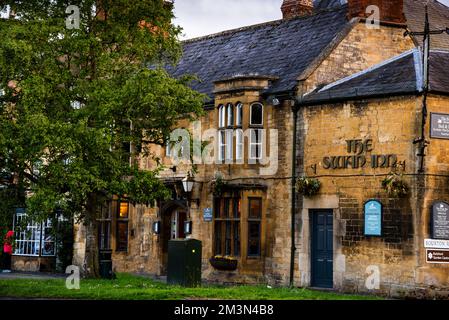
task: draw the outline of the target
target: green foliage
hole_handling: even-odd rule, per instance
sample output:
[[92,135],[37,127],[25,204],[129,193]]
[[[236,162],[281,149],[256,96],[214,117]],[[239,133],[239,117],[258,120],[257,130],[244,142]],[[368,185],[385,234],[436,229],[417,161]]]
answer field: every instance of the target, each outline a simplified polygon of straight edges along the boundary
[[307,197],[310,197],[316,195],[319,191],[321,187],[321,182],[317,179],[313,178],[309,178],[304,176],[297,179],[296,186],[297,191]]
[[73,223],[69,220],[67,221],[59,221],[59,223],[53,223],[53,225],[58,226],[54,230],[56,241],[56,250],[57,260],[56,271],[61,273],[65,273],[66,267],[72,265],[74,236],[73,235]]
[[196,288],[185,288],[177,286],[172,286],[146,278],[119,273],[116,280],[104,280],[82,279],[80,283],[80,290],[68,290],[65,286],[65,279],[33,280],[27,279],[7,280],[3,279],[0,288],[0,296],[5,297],[64,298],[78,299],[137,300],[182,300],[195,298],[204,299],[262,300],[374,300],[379,298],[368,296],[347,295],[331,292],[324,292],[299,288],[270,288],[266,286],[229,286],[207,285]]
[[221,196],[223,192],[223,188],[225,187],[225,182],[224,182],[222,177],[221,176],[217,176],[215,182],[214,181],[214,186],[213,195],[216,196]]
[[1,203],[0,208],[0,251],[3,252],[3,246],[5,237],[7,232],[12,229],[13,225],[13,216],[16,205],[21,202],[17,197],[17,189],[12,186],[4,188],[0,188],[0,199]]
[[[9,184],[18,190],[19,196],[15,197],[16,204],[26,198],[27,212],[41,219],[51,216],[58,208],[66,213],[86,219],[94,219],[96,212],[89,209],[92,202],[99,205],[113,195],[127,195],[133,202],[152,204],[158,199],[169,195],[157,177],[157,171],[143,171],[138,168],[138,155],[149,155],[148,143],[163,144],[177,120],[188,115],[193,118],[201,114],[204,97],[187,86],[191,78],[174,79],[165,71],[164,66],[175,63],[180,56],[179,29],[171,23],[173,12],[162,0],[105,0],[101,1],[108,19],[102,19],[92,10],[95,0],[74,0],[69,4],[79,6],[81,15],[80,29],[66,29],[67,1],[10,0],[2,2],[2,6],[10,5],[20,19],[0,19],[0,91],[5,92],[0,97],[0,169],[15,177],[15,182]],[[128,142],[134,147],[131,153],[123,148]],[[4,201],[0,193],[0,203]],[[12,218],[2,213],[2,217]]]
[[406,197],[409,193],[409,188],[407,184],[403,179],[403,178],[401,174],[394,173],[390,173],[382,182],[382,186],[389,196],[390,196],[394,198],[402,198]]

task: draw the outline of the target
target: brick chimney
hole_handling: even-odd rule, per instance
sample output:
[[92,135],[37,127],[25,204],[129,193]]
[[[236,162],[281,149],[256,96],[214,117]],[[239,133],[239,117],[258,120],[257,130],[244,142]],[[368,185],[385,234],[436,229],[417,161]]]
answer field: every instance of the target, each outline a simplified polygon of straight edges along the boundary
[[301,16],[310,15],[313,11],[313,1],[311,0],[284,0],[282,6],[281,5],[281,10],[283,14],[283,19],[289,19]]
[[366,13],[368,6],[373,5],[377,6],[379,8],[380,18],[380,22],[393,23],[398,23],[402,24],[406,23],[406,20],[403,9],[404,7],[403,0],[348,0],[348,18],[351,19],[355,17],[365,18],[369,17],[373,14],[370,12]]

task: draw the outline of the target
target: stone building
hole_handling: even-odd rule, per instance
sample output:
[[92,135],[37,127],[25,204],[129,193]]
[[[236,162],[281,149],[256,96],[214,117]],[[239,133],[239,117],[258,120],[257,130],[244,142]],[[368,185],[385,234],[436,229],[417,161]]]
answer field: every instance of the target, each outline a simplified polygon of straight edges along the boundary
[[[439,69],[449,63],[449,51],[430,51],[430,68],[429,91],[426,96],[422,74],[422,53],[417,49],[413,49],[369,69],[343,79],[303,96],[298,113],[298,167],[305,175],[319,179],[322,185],[319,193],[313,197],[302,199],[298,219],[300,225],[299,256],[299,270],[302,285],[310,285],[313,268],[308,262],[321,258],[312,256],[318,241],[311,234],[322,234],[317,225],[330,233],[323,238],[332,237],[322,250],[332,255],[328,261],[334,261],[327,274],[334,287],[357,292],[369,291],[366,282],[368,275],[373,272],[379,273],[380,283],[374,291],[385,295],[448,298],[449,278],[449,268],[440,260],[431,262],[428,256],[435,249],[445,248],[445,244],[435,246],[426,244],[425,239],[447,239],[447,235],[441,236],[433,230],[436,226],[431,225],[434,204],[449,200],[448,177],[447,140],[437,133],[441,121],[449,112],[449,73]],[[370,225],[367,209],[373,199],[382,205],[375,232],[369,231]],[[389,177],[406,184],[409,193],[402,195],[389,192],[382,183]],[[422,137],[429,144],[423,153],[419,141]],[[322,226],[315,220],[323,217],[332,219]],[[429,120],[423,120],[423,112],[428,114]]]
[[[193,136],[193,142],[170,143],[165,146],[152,146],[154,153],[160,156],[165,167],[159,176],[172,191],[172,199],[159,202],[157,207],[133,206],[124,200],[113,201],[100,221],[100,247],[112,250],[113,270],[119,272],[140,272],[163,275],[167,272],[167,249],[169,240],[188,237],[202,241],[202,275],[207,281],[225,283],[267,283],[281,285],[328,287],[350,292],[370,291],[397,296],[404,294],[447,295],[449,271],[445,264],[427,264],[424,239],[430,238],[430,208],[435,200],[449,201],[446,184],[448,163],[444,139],[432,139],[423,156],[414,140],[422,136],[423,62],[418,48],[422,39],[403,32],[424,30],[424,0],[366,1],[360,0],[285,0],[282,5],[283,19],[190,40],[183,42],[183,57],[177,66],[167,69],[174,77],[192,73],[200,79],[191,86],[208,97],[204,107],[205,113],[198,122],[181,121],[178,126],[189,130],[175,132],[171,142],[178,142],[178,137]],[[442,34],[433,37],[431,60],[430,94],[426,95],[428,112],[449,113],[449,78],[443,67],[448,65],[449,36]],[[430,27],[440,29],[449,25],[449,8],[432,0],[429,4]],[[399,173],[392,178],[405,182],[409,192],[404,199],[388,195],[381,183],[393,171]],[[306,197],[296,191],[296,177],[316,178],[322,185],[317,195]],[[86,234],[83,226],[76,226],[74,253],[74,264],[83,266]],[[229,256],[238,261],[236,270],[220,270],[210,264],[213,256]],[[374,213],[372,226],[367,225],[365,204],[384,206],[380,222]],[[373,2],[379,9],[380,25],[373,25],[366,8]],[[156,166],[151,158],[139,158],[142,168],[152,169]],[[425,140],[429,140],[429,120],[424,124]],[[187,152],[193,145],[194,166]],[[194,182],[192,191],[182,188],[188,182]],[[380,231],[379,236],[367,235],[367,227],[369,232]],[[372,279],[373,286],[367,285],[367,278]]]

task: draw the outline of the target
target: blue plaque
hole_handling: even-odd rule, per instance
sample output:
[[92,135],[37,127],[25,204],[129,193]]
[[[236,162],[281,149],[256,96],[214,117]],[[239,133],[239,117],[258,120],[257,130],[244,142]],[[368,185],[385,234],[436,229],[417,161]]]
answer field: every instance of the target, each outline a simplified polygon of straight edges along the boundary
[[207,221],[208,222],[213,220],[212,212],[212,208],[205,208],[203,211],[203,217],[204,221]]
[[382,236],[382,205],[379,201],[375,200],[371,200],[366,202],[364,206],[365,223],[364,232],[365,236]]

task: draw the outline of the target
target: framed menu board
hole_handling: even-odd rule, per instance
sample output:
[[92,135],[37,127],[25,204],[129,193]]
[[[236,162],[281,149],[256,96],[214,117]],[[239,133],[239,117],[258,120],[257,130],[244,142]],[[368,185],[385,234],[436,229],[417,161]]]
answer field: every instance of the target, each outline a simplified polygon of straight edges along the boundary
[[365,203],[364,208],[364,236],[382,236],[382,205],[380,201],[376,200],[370,200]]

